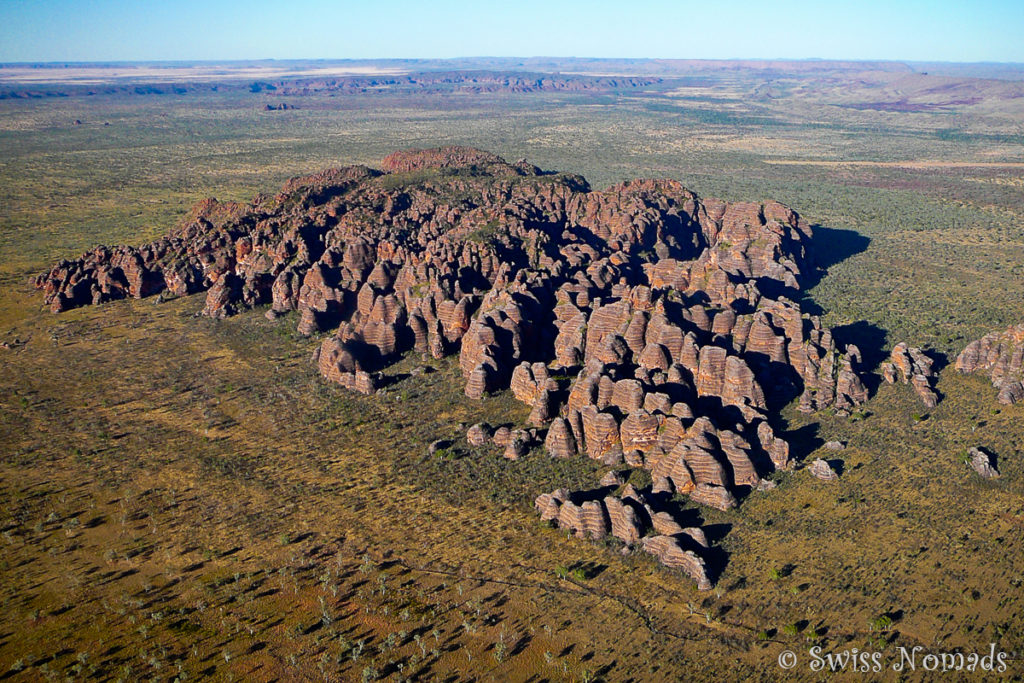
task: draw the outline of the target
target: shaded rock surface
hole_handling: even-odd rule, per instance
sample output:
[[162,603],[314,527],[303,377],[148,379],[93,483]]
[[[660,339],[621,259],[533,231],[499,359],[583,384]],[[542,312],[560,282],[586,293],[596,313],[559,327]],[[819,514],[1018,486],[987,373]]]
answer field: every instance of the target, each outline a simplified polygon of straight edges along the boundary
[[984,449],[979,447],[971,447],[968,452],[971,467],[981,476],[987,479],[996,478],[1000,476],[995,464],[995,456]]
[[482,422],[471,426],[467,431],[466,438],[468,443],[473,446],[478,447],[485,445],[491,437],[490,427]]
[[827,461],[819,458],[811,462],[809,466],[809,471],[813,477],[826,481],[834,481],[838,478],[838,474]]
[[663,565],[680,570],[695,580],[699,590],[710,590],[712,585],[706,574],[705,562],[693,550],[684,550],[681,546],[677,537],[665,535],[658,535],[642,539],[642,548],[647,552],[656,557]]

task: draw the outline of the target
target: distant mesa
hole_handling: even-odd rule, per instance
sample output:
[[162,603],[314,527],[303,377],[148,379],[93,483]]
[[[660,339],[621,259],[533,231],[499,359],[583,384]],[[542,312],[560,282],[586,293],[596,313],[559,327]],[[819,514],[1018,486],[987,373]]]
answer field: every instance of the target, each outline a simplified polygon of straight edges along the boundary
[[637,89],[661,83],[663,78],[644,76],[606,76],[490,70],[454,70],[450,71],[430,71],[400,75],[348,76],[321,78],[300,78],[281,81],[271,88],[281,95],[290,96],[317,94],[365,94],[384,91],[395,93],[442,93],[447,92],[482,93],[601,92]]
[[552,93],[606,93],[616,91],[631,91],[661,84],[664,79],[656,76],[609,76],[534,72],[518,70],[459,69],[394,74],[317,76],[294,75],[271,81],[244,82],[226,72],[222,81],[195,80],[187,71],[181,74],[181,82],[125,83],[113,80],[91,84],[53,82],[0,85],[0,99],[32,99],[66,97],[89,97],[101,95],[160,96],[223,92],[240,92],[271,97],[336,96],[387,94],[391,95],[500,94]]
[[[773,410],[795,398],[806,413],[828,408],[845,415],[867,399],[859,349],[837,342],[830,331],[792,299],[814,269],[812,228],[792,210],[776,202],[734,203],[701,198],[673,180],[634,180],[595,192],[580,175],[543,172],[527,162],[510,164],[494,154],[466,147],[398,151],[385,159],[381,171],[354,165],[290,180],[275,197],[261,196],[246,205],[206,200],[170,235],[141,247],[99,247],[77,259],[60,262],[34,281],[53,312],[128,297],[206,292],[205,316],[222,317],[265,304],[271,317],[297,310],[299,331],[305,335],[329,331],[315,357],[325,379],[366,395],[381,387],[381,371],[408,350],[438,358],[456,354],[470,398],[508,389],[529,407],[533,431],[503,429],[500,446],[514,459],[541,442],[554,457],[583,457],[648,470],[658,492],[685,495],[698,504],[725,510],[734,506],[770,472],[791,467],[790,445],[774,430]],[[654,554],[684,562],[669,540],[648,544]],[[500,437],[481,424],[466,437],[476,444]]]

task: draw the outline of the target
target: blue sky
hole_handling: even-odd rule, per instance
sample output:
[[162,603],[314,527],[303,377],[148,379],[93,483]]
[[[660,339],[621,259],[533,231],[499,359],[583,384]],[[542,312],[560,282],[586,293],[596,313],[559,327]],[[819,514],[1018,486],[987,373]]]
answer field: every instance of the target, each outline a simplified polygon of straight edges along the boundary
[[1024,0],[838,1],[785,0],[617,1],[504,0],[498,3],[446,0],[335,2],[323,0],[162,0],[0,0],[0,61],[200,60],[318,58],[432,58],[478,56],[567,56],[590,57],[890,59],[929,61],[1024,61]]

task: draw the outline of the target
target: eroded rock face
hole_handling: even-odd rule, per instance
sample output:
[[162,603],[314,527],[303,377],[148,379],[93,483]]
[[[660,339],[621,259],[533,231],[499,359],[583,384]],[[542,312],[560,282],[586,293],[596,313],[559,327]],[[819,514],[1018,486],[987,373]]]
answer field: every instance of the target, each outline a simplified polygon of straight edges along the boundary
[[988,479],[996,478],[1000,476],[995,464],[995,456],[984,449],[979,447],[973,447],[968,450],[969,463],[974,470],[982,477]]
[[[602,481],[599,489],[571,493],[563,489],[538,496],[534,504],[543,521],[548,521],[580,538],[601,540],[609,536],[616,538],[628,547],[637,547],[652,555],[667,567],[679,570],[694,580],[700,590],[709,590],[712,586],[705,560],[700,554],[710,548],[703,530],[698,527],[683,527],[668,511],[655,509],[659,499],[655,492],[639,491],[627,484],[617,496],[613,492],[621,486],[622,478],[616,473],[608,473]],[[647,535],[651,530],[655,535]]]
[[956,361],[956,370],[965,373],[979,372],[988,376],[998,392],[997,399],[1000,403],[1008,405],[1024,400],[1024,323],[1002,332],[992,333],[972,342],[961,352]]
[[[548,453],[558,457],[585,456],[649,469],[658,486],[717,508],[729,509],[768,472],[790,466],[789,445],[768,425],[772,407],[799,396],[800,410],[847,412],[866,399],[857,347],[840,345],[815,316],[805,314],[791,298],[813,267],[810,226],[793,211],[777,202],[732,204],[699,197],[672,180],[635,180],[595,192],[577,175],[545,173],[527,163],[509,164],[487,151],[455,147],[394,153],[383,161],[383,171],[354,166],[290,180],[275,197],[262,196],[247,205],[204,202],[170,235],[143,247],[98,248],[72,261],[63,261],[35,280],[53,311],[125,297],[141,297],[165,290],[178,294],[207,291],[204,315],[223,316],[267,304],[273,316],[296,310],[301,334],[330,332],[321,343],[317,366],[326,380],[369,394],[382,384],[377,372],[409,349],[438,358],[457,353],[467,396],[476,399],[508,388],[531,409],[529,421],[540,430]],[[534,441],[503,427],[489,438],[511,458],[521,457]],[[484,444],[489,433],[477,428],[466,435],[471,444]],[[1003,376],[1021,368],[1011,352]]]
[[901,342],[894,347],[887,362],[882,365],[883,378],[890,384],[899,380],[906,384],[910,383],[926,407],[933,408],[937,405],[939,396],[934,389],[934,385],[937,379],[937,375],[933,367],[934,361],[918,348],[910,347],[905,343]]
[[567,423],[564,419],[559,417],[554,420],[549,428],[545,442],[545,447],[552,457],[561,457],[563,458],[575,456],[577,452],[576,442],[572,432]]
[[812,476],[825,481],[834,481],[838,479],[838,474],[827,461],[819,458],[811,462],[808,469]]
[[707,575],[705,561],[692,550],[684,550],[677,536],[657,535],[642,539],[642,546],[644,550],[657,558],[663,565],[680,570],[695,580],[699,590],[710,590],[712,585]]
[[532,438],[530,434],[523,430],[517,430],[510,431],[509,438],[504,450],[504,457],[514,460],[524,456],[528,451],[532,442]]
[[484,446],[491,437],[491,431],[489,426],[483,423],[478,423],[470,427],[467,431],[466,437],[467,441],[471,446],[478,447]]

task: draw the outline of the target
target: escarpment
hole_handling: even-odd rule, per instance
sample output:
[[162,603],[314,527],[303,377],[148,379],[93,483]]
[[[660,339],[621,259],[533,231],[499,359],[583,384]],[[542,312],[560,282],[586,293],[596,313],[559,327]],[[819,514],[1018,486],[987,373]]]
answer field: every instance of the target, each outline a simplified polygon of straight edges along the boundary
[[[170,235],[142,247],[102,247],[57,265],[34,281],[53,312],[128,297],[206,292],[205,316],[221,317],[263,305],[271,317],[295,310],[302,335],[327,332],[315,357],[326,380],[369,395],[380,385],[379,373],[401,354],[412,351],[439,358],[457,353],[468,397],[509,389],[528,407],[537,439],[503,439],[508,457],[519,457],[532,442],[558,457],[587,457],[649,470],[656,493],[687,495],[700,504],[728,510],[767,474],[790,465],[789,445],[771,427],[771,410],[797,397],[800,410],[847,412],[867,399],[857,347],[837,342],[830,331],[792,299],[814,267],[811,228],[794,211],[776,202],[734,203],[702,199],[674,180],[635,180],[594,192],[580,175],[544,172],[523,160],[512,164],[484,151],[453,147],[395,153],[382,162],[383,171],[353,166],[290,180],[276,196],[260,196],[247,205],[204,202]],[[690,558],[666,539],[642,546],[668,564],[682,566],[702,584]],[[606,501],[602,512],[580,509],[580,523],[593,535],[600,515],[614,512]],[[482,426],[469,438],[482,443],[489,437]]]

